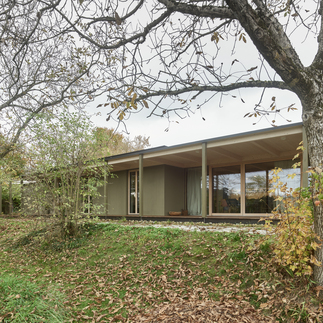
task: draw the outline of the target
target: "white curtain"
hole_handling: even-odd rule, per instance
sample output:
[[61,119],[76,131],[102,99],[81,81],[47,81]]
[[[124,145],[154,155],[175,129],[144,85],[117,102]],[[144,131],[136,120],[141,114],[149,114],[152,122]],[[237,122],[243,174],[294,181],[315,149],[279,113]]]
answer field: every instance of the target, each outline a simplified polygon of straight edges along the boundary
[[200,167],[198,168],[192,168],[188,169],[187,178],[187,202],[188,214],[191,215],[201,215],[201,186],[202,168]]

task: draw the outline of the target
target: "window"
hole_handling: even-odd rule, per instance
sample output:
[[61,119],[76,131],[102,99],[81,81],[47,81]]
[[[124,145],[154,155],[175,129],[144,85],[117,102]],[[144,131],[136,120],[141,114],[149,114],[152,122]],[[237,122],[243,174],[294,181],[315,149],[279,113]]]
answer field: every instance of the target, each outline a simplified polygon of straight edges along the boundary
[[241,183],[240,164],[235,166],[212,168],[213,185],[212,196],[213,207],[212,213],[241,213]]
[[[202,167],[195,167],[193,168],[188,168],[186,171],[186,205],[189,215],[202,215]],[[207,173],[206,182],[207,196],[207,200],[209,200],[209,176]],[[209,211],[209,204],[207,204],[207,215]]]
[[140,171],[136,170],[134,171],[130,171],[129,174],[129,214],[138,214],[139,212],[139,172]]
[[202,170],[201,166],[196,168],[191,168],[187,169],[187,206],[188,214],[191,215],[201,215],[202,200],[201,195],[201,186]]
[[[272,176],[272,169],[277,167],[282,168],[282,170],[279,175],[282,182],[287,184],[288,188],[296,188],[300,186],[300,168],[295,169],[291,168],[295,161],[280,161],[276,162],[272,162],[252,164],[246,165],[245,172],[245,213],[270,213],[277,205],[276,198],[282,193],[278,191],[274,193],[268,194],[268,190],[272,188],[271,180]],[[291,178],[287,175],[295,174],[297,175],[293,178]]]

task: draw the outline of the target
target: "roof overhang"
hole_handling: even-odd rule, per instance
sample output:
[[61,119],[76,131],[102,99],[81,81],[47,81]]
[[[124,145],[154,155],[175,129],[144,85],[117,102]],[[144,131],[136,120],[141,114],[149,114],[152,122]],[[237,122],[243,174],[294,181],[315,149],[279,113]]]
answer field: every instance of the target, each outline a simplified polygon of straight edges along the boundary
[[291,125],[278,127],[216,138],[190,143],[168,147],[164,146],[120,155],[110,156],[105,159],[112,168],[113,172],[125,170],[135,169],[139,167],[139,156],[143,154],[144,167],[163,165],[168,165],[183,168],[196,167],[201,166],[202,160],[202,144],[206,142],[207,148],[207,163],[213,167],[245,163],[278,160],[285,160],[292,159],[297,152],[296,150],[302,140],[303,128],[301,123]]

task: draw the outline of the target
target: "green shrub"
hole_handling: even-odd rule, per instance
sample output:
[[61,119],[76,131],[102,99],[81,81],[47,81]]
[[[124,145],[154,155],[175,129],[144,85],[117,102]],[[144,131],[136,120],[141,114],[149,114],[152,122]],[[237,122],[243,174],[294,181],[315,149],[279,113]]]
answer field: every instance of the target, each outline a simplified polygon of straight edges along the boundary
[[[288,187],[280,181],[279,172],[282,170],[278,168],[273,171],[273,188],[268,194],[272,193],[278,189],[280,193],[276,201],[280,202],[270,218],[266,220],[266,225],[270,232],[276,236],[273,240],[269,235],[265,238],[267,243],[271,241],[273,248],[274,256],[273,260],[280,265],[286,268],[289,273],[293,273],[299,276],[310,276],[313,271],[312,265],[321,265],[314,256],[314,251],[319,247],[317,235],[313,232],[313,221],[312,198],[307,189],[299,188],[294,190]],[[278,225],[271,225],[272,220],[279,219]]]

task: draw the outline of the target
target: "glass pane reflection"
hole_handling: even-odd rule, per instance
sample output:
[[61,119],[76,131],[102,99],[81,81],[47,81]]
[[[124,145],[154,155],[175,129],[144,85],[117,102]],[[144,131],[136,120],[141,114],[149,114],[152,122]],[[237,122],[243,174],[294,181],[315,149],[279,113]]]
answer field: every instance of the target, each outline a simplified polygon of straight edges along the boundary
[[130,172],[130,213],[136,213],[136,172]]
[[232,166],[216,168],[213,168],[212,172],[213,176],[213,213],[240,213],[241,211],[240,203],[241,199],[241,184],[240,165]]
[[[282,168],[282,170],[279,174],[281,183],[287,183],[287,187],[295,189],[300,186],[300,168],[293,169],[292,166],[296,161],[275,161],[277,162],[272,162],[253,164],[246,165],[246,179],[245,183],[246,191],[246,213],[271,213],[275,207],[279,206],[276,198],[283,193],[277,190],[273,193],[268,194],[268,190],[271,190],[273,186],[271,183],[272,175],[272,170],[277,167]],[[288,176],[292,174],[296,174],[294,178]]]

